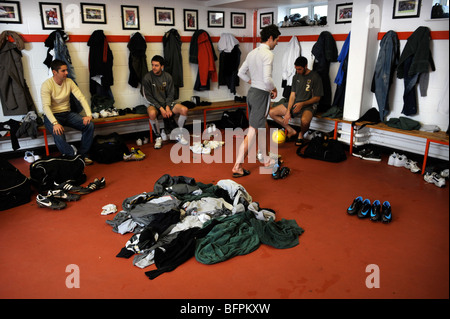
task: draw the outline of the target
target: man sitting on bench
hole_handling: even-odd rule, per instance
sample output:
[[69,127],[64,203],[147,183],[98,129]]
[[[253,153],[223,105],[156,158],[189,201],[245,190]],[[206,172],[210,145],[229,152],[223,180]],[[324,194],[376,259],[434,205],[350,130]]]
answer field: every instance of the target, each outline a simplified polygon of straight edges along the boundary
[[[303,138],[310,126],[311,121],[317,110],[317,106],[323,94],[323,88],[322,81],[318,73],[307,68],[308,60],[304,57],[300,57],[296,59],[295,64],[296,73],[293,78],[292,83],[292,89],[288,103],[281,104],[269,110],[270,117],[286,129],[287,136],[289,139],[297,137],[295,145],[300,147],[304,142]],[[295,117],[301,117],[301,129],[297,136],[297,132],[289,124],[289,120]]]
[[147,112],[149,116],[152,129],[156,137],[154,148],[158,149],[162,147],[162,139],[160,131],[159,123],[157,120],[158,115],[161,114],[163,118],[166,132],[171,135],[174,133],[166,131],[171,127],[169,120],[173,120],[172,117],[175,114],[179,114],[177,125],[180,130],[175,136],[176,140],[184,145],[188,144],[188,142],[184,137],[181,130],[183,127],[187,117],[188,108],[180,104],[176,104],[174,101],[174,90],[173,81],[171,75],[163,70],[164,68],[164,57],[156,55],[151,59],[152,70],[145,75],[142,82],[144,98],[146,99],[149,104],[147,108]]

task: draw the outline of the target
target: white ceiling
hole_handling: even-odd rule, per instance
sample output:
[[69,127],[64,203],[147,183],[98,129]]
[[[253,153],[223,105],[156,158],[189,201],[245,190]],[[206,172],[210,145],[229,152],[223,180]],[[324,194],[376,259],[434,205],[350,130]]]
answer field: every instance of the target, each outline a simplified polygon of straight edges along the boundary
[[226,8],[247,9],[257,9],[272,8],[280,6],[284,6],[314,2],[318,2],[313,0],[197,0],[206,7],[222,7]]

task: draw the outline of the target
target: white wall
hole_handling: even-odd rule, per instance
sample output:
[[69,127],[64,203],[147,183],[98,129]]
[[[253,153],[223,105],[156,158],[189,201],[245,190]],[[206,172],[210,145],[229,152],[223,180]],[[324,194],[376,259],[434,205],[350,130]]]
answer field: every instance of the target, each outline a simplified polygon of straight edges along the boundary
[[[184,31],[183,18],[183,8],[199,10],[199,28],[207,31],[211,37],[219,37],[223,33],[231,33],[237,37],[252,37],[253,14],[252,10],[235,10],[224,8],[209,8],[215,10],[225,11],[225,28],[208,28],[207,19],[207,10],[195,1],[191,3],[184,1],[137,1],[132,4],[139,5],[140,17],[140,28],[139,32],[145,36],[161,36],[172,28],[176,28],[181,36],[191,36],[193,31]],[[130,35],[136,31],[122,29],[120,5],[125,4],[120,0],[100,1],[90,1],[90,3],[106,3],[107,24],[82,24],[79,4],[69,0],[62,0],[64,15],[64,29],[69,35],[90,35],[94,31],[100,29],[104,30],[105,35]],[[113,70],[114,80],[112,91],[116,101],[115,107],[120,109],[145,103],[137,89],[133,88],[128,84],[129,71],[128,64],[129,51],[126,43],[108,43],[113,52],[114,60]],[[46,57],[47,49],[43,43],[32,42],[26,44],[23,54],[22,62],[24,66],[25,77],[38,110],[42,112],[40,93],[40,87],[42,83],[49,75],[48,69],[43,63]],[[182,43],[184,82],[184,87],[180,89],[180,101],[188,100],[193,95],[198,95],[204,100],[213,101],[228,100],[234,98],[226,86],[220,86],[216,83],[212,83],[210,91],[197,92],[193,90],[194,85],[197,74],[197,65],[190,64],[188,60],[189,43]],[[43,30],[39,13],[39,1],[27,1],[21,1],[22,17],[23,24],[0,24],[0,31],[11,30],[23,34],[49,34],[55,30]],[[89,48],[86,42],[69,42],[67,44],[75,71],[77,83],[89,101],[90,98],[88,60]],[[156,26],[154,21],[154,7],[175,8],[175,26]],[[246,29],[230,28],[230,12],[246,12]],[[156,54],[163,55],[163,43],[157,43],[147,43],[147,58],[149,67],[151,58]],[[252,43],[241,43],[242,60],[252,48]],[[11,118],[21,120],[22,116],[4,116],[0,107],[0,122],[5,121]],[[246,95],[248,87],[244,84],[237,88],[237,95]],[[213,43],[218,57],[217,43]],[[216,65],[218,71],[219,62],[217,60]]]
[[[430,44],[433,57],[436,67],[436,71],[430,73],[428,92],[427,97],[421,97],[418,92],[418,114],[409,117],[424,124],[431,124],[439,126],[443,131],[447,130],[449,123],[449,115],[438,111],[439,105],[446,104],[448,111],[449,97],[449,40],[432,40]],[[397,32],[406,31],[413,31],[420,26],[426,26],[432,31],[438,31],[449,30],[449,19],[444,19],[430,20],[432,1],[422,1],[420,17],[416,18],[402,19],[392,19],[393,0],[384,1],[382,11],[381,32],[385,32],[392,30]],[[390,96],[391,112],[387,118],[396,118],[406,115],[401,114],[403,106],[403,97],[404,87],[402,79],[396,79],[391,88]],[[400,47],[401,53],[406,44],[407,40],[400,40]],[[375,98],[373,99],[373,105],[377,106]]]
[[[132,5],[139,5],[141,25],[140,32],[145,36],[161,36],[171,28],[176,28],[181,36],[189,36],[194,33],[184,31],[183,22],[183,8],[195,9],[199,10],[199,28],[208,31],[209,35],[218,37],[225,32],[231,33],[238,37],[253,37],[253,11],[227,8],[209,8],[201,6],[198,1],[171,1],[135,1]],[[418,97],[418,114],[410,117],[424,124],[435,124],[445,131],[449,124],[448,114],[442,114],[437,111],[438,106],[443,104],[448,106],[449,48],[449,40],[432,40],[431,47],[437,70],[430,75],[430,83],[427,97]],[[79,17],[79,4],[69,0],[61,0],[63,5],[65,30],[68,34],[87,35],[98,29],[103,29],[106,35],[130,35],[134,31],[122,30],[120,7],[124,2],[118,0],[104,1],[92,0],[91,3],[106,3],[107,24],[77,24]],[[420,25],[428,26],[432,31],[449,30],[448,20],[430,21],[431,1],[423,0],[420,18],[400,19],[392,19],[393,0],[368,0],[379,12],[372,13],[378,25],[372,26],[381,32],[394,31],[413,31]],[[137,90],[128,85],[128,54],[127,43],[109,43],[114,55],[114,76],[115,82],[112,88],[117,108],[132,107],[144,103]],[[42,43],[27,43],[22,53],[26,79],[37,107],[41,111],[40,94],[40,85],[48,76],[48,71],[43,63],[47,50]],[[353,46],[364,45],[367,51],[366,57],[355,63],[365,63],[365,72],[361,104],[356,105],[359,109],[352,110],[350,120],[357,119],[361,113],[373,106],[378,107],[375,98],[370,91],[370,82],[379,47],[379,42],[376,37],[377,32],[369,31],[369,35],[360,44],[358,37],[352,37]],[[180,92],[180,101],[188,99],[193,95],[199,95],[204,100],[215,101],[233,99],[233,96],[225,86],[218,88],[217,84],[213,84],[210,91],[198,92],[193,90],[197,69],[196,65],[189,64],[188,59],[189,43],[183,43],[182,47],[184,70],[184,87]],[[54,30],[42,30],[38,0],[21,1],[23,24],[0,24],[0,31],[11,30],[26,34],[49,34]],[[341,4],[342,0],[329,0],[328,25],[324,26],[285,28],[280,29],[283,36],[319,34],[325,30],[335,34],[345,34],[360,26],[355,24],[335,24],[335,16],[336,4]],[[85,42],[67,43],[72,58],[78,83],[83,93],[89,98],[88,69],[88,58],[89,48]],[[397,79],[391,87],[391,112],[388,117],[401,117],[403,88],[403,81]],[[175,26],[154,26],[154,7],[164,7],[175,8]],[[280,93],[282,92],[280,70],[287,42],[281,42],[274,50],[275,56],[273,77]],[[218,10],[225,11],[225,28],[207,28],[207,10]],[[230,29],[230,12],[246,12],[246,29]],[[147,56],[150,66],[150,60],[153,55],[163,53],[162,43],[148,43]],[[314,42],[310,41],[300,42],[301,54],[309,59],[310,66],[312,66],[311,52]],[[282,20],[288,8],[267,8],[258,13],[273,12],[275,23]],[[338,62],[331,64],[330,75],[333,93],[336,87],[333,82],[339,66]],[[240,48],[242,52],[241,63],[247,54],[253,47],[252,43],[241,43]],[[237,89],[237,95],[246,95],[249,86],[241,81],[241,85]],[[20,120],[21,116],[5,117],[0,107],[0,122],[12,118]],[[370,11],[359,10],[359,14],[366,14],[369,19]],[[344,41],[337,41],[337,46],[339,53]],[[257,28],[258,36],[260,32],[258,15]],[[402,50],[407,40],[401,40]]]

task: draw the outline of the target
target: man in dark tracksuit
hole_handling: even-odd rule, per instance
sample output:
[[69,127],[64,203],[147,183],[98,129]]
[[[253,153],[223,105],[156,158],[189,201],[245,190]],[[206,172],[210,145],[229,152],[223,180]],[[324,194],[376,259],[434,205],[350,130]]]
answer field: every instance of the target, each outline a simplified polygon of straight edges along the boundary
[[[156,137],[154,149],[160,149],[162,145],[162,138],[160,133],[159,124],[157,117],[160,113],[164,120],[166,131],[168,128],[166,125],[170,122],[168,120],[175,114],[180,114],[177,123],[179,128],[183,127],[187,117],[188,108],[180,104],[176,104],[174,101],[174,89],[172,76],[163,70],[164,64],[164,58],[156,54],[152,59],[152,71],[146,74],[142,83],[144,96],[148,103],[147,112],[149,116],[152,129]],[[174,138],[184,145],[189,143],[179,131]]]

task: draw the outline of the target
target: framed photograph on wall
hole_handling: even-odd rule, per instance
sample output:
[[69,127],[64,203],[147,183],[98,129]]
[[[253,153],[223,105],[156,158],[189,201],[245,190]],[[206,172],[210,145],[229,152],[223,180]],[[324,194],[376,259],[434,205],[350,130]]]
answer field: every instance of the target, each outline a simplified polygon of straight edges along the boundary
[[273,12],[268,12],[270,13],[262,13],[260,16],[260,28],[263,28],[269,25],[273,24]]
[[246,13],[231,12],[231,28],[246,28]]
[[158,25],[164,25],[173,26],[175,25],[174,18],[175,20],[174,13],[174,8],[166,8],[156,7],[154,8],[155,14],[155,24]]
[[22,22],[21,16],[20,5],[19,1],[0,1],[0,23],[14,23],[21,24]]
[[80,3],[81,7],[81,9],[82,23],[91,24],[105,24],[107,23],[106,14],[106,9],[104,4],[88,3]]
[[129,6],[121,5],[122,19],[122,26],[123,30],[131,29],[132,30],[138,30],[140,29],[139,22],[139,7],[137,6]]
[[353,3],[346,3],[344,4],[337,4],[336,7],[336,11],[335,22],[336,24],[343,23],[351,23],[352,19],[352,15]]
[[208,11],[208,27],[216,27],[223,28],[224,26],[224,21],[225,15],[224,11]]
[[421,0],[394,0],[393,13],[393,19],[419,17],[420,15]]
[[43,29],[62,29],[64,28],[62,12],[62,7],[61,3],[39,2],[40,11],[42,24]]
[[198,10],[186,9],[183,10],[184,14],[184,30],[187,31],[194,31],[198,30]]

